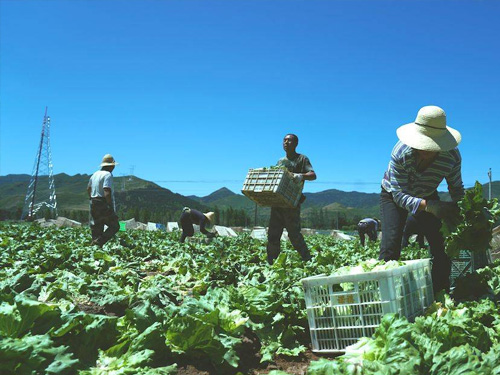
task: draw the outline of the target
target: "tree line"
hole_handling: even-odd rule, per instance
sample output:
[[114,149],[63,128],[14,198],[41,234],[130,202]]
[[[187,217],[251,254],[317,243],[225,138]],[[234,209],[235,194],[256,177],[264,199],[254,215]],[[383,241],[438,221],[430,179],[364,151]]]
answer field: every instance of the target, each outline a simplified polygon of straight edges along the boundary
[[[136,221],[145,223],[150,222],[165,224],[169,222],[179,222],[182,210],[149,210],[144,208],[134,207],[133,208],[123,209],[118,209],[117,213],[119,220],[128,220],[134,218]],[[243,209],[223,208],[214,207],[213,211],[215,214],[217,224],[224,226],[252,226],[253,224],[248,214]],[[89,222],[89,211],[85,210],[61,210],[58,216],[63,216],[73,220],[75,220],[85,224]]]
[[[301,225],[305,228],[326,229],[355,230],[357,223],[363,218],[359,215],[354,215],[348,216],[345,212],[339,211],[333,211],[321,208],[312,208],[307,215],[302,215]],[[222,226],[235,227],[267,226],[269,219],[269,210],[262,214],[259,213],[256,224],[254,215],[243,209],[237,209],[230,207],[219,208],[214,206],[213,211],[215,214],[217,224]],[[169,222],[179,222],[180,217],[182,210],[178,209],[174,210],[153,210],[141,207],[135,207],[129,208],[123,207],[118,209],[117,214],[120,221],[134,218],[137,221],[145,223],[150,222],[165,224]],[[59,210],[59,215],[79,222],[86,225],[89,221],[89,210]],[[22,208],[15,210],[0,210],[0,220],[19,220],[22,212]],[[39,213],[36,218],[44,218],[49,219],[53,217],[48,211]]]

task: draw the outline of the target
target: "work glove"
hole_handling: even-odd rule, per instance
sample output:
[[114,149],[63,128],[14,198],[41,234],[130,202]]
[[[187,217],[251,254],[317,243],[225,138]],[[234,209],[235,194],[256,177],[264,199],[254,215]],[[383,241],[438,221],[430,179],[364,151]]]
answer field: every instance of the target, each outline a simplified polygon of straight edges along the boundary
[[455,222],[459,221],[460,215],[460,211],[456,203],[452,202],[443,202],[435,200],[428,201],[426,206],[425,211],[430,213],[439,218],[450,221]]
[[293,179],[297,182],[299,183],[303,181],[303,174],[298,173],[294,173],[293,175]]

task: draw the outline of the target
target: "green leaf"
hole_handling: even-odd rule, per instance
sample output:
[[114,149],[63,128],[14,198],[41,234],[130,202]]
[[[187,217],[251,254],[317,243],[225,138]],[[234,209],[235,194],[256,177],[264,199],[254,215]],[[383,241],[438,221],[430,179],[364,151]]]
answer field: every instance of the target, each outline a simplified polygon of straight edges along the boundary
[[345,368],[340,362],[328,360],[324,358],[320,358],[320,359],[316,361],[312,361],[309,366],[307,371],[307,375],[335,375],[343,373],[341,369]]
[[442,353],[434,358],[434,363],[430,371],[429,375],[440,375],[444,374],[463,375],[479,374],[481,367],[481,352],[477,349],[466,344],[466,345],[451,348],[449,351]]

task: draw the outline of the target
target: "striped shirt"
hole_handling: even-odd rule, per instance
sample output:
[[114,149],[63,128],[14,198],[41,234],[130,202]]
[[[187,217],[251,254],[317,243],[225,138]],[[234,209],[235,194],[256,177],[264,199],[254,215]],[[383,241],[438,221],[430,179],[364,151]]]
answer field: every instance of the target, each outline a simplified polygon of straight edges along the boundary
[[382,181],[382,188],[392,194],[394,200],[397,205],[404,208],[412,213],[416,213],[422,199],[435,193],[441,182],[446,179],[452,200],[456,202],[462,198],[464,194],[464,188],[461,175],[461,157],[457,148],[449,151],[440,152],[432,164],[423,171],[417,171],[416,150],[405,144],[398,140],[391,154],[391,159],[387,170]]

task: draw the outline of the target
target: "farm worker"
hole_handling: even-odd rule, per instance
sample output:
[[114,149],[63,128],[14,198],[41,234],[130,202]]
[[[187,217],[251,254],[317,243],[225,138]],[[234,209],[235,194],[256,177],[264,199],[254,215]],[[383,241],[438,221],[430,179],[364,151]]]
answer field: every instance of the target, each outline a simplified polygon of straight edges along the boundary
[[197,210],[185,207],[181,215],[180,220],[182,229],[182,233],[180,242],[183,243],[187,237],[192,237],[194,234],[194,229],[193,224],[196,224],[200,226],[200,231],[204,234],[209,238],[213,238],[216,234],[206,230],[205,228],[208,223],[215,224],[215,216],[214,212],[209,212],[205,214]]
[[426,248],[425,243],[424,234],[422,233],[421,226],[419,223],[417,218],[413,215],[409,215],[407,219],[403,233],[402,248],[408,247],[409,243],[410,237],[415,234],[417,235],[416,241],[421,249]]
[[[414,215],[421,225],[422,232],[428,240],[433,260],[432,275],[434,291],[449,290],[450,282],[451,262],[444,250],[444,238],[440,232],[441,220],[458,220],[459,212],[456,202],[464,196],[464,189],[461,174],[461,156],[457,147],[462,137],[457,130],[447,126],[445,111],[437,106],[425,106],[419,110],[414,122],[402,126],[397,129],[398,141],[392,151],[390,162],[382,180],[382,188],[380,200],[381,217],[383,228],[379,259],[387,260],[396,260],[400,257],[402,238],[408,212]],[[440,202],[436,189],[445,178],[453,202]]]
[[[281,251],[280,242],[284,227],[287,229],[289,239],[304,261],[310,260],[311,256],[308,248],[301,233],[300,214],[300,205],[306,197],[302,196],[298,206],[294,208],[290,208],[272,207],[268,233],[267,256],[268,263],[272,264]],[[316,180],[316,175],[310,162],[307,156],[296,152],[299,140],[297,136],[293,134],[287,134],[283,140],[283,148],[286,153],[286,155],[278,161],[277,165],[285,167],[293,174],[295,181],[300,182],[307,180]]]
[[357,229],[360,239],[361,245],[364,246],[365,244],[365,234],[367,235],[370,241],[377,241],[377,232],[379,229],[379,220],[371,218],[366,218],[359,221],[357,225]]
[[[118,218],[115,212],[115,204],[113,190],[113,179],[112,172],[117,164],[112,155],[107,154],[102,158],[101,169],[95,172],[91,177],[88,184],[87,190],[90,202],[91,219],[90,224],[92,236],[92,243],[101,247],[115,235],[119,229],[119,225]],[[104,225],[108,228],[104,232]]]

